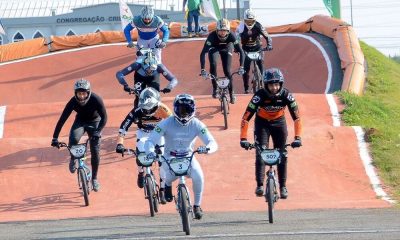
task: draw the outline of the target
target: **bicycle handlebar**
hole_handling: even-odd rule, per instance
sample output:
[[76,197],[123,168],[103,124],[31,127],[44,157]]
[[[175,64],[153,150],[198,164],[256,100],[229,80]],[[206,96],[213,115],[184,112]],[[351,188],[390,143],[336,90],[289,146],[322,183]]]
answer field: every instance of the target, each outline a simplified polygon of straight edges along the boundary
[[[210,79],[214,78],[215,79],[220,78],[222,77],[218,77],[210,73],[207,73],[206,77],[204,78],[206,79]],[[232,73],[229,78],[232,78],[235,74],[239,74],[239,71],[236,71]],[[202,74],[199,74],[199,76],[202,76]]]
[[[59,148],[66,147],[69,151],[70,147],[70,146],[64,142],[58,142],[58,145],[55,147]],[[89,143],[90,138],[86,138],[88,139],[84,142],[86,143],[81,143],[87,145],[88,141]],[[76,144],[77,145],[80,143]]]
[[[251,143],[253,144],[250,144],[249,149],[253,149],[255,148],[259,151],[263,150],[262,148],[261,150],[260,144],[255,143]],[[289,146],[291,146],[293,149],[293,145],[292,144],[294,143],[288,143],[290,144],[285,144],[284,149],[285,149]]]

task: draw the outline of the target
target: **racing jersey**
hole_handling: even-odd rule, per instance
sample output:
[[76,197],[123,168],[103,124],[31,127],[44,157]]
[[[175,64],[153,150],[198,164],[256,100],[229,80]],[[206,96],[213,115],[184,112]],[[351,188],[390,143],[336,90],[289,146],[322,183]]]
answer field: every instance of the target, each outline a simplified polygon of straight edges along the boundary
[[165,105],[166,104],[160,103],[155,113],[151,116],[147,116],[142,112],[140,108],[133,108],[123,121],[120,126],[119,133],[124,136],[128,130],[132,123],[133,123],[137,124],[138,128],[146,132],[149,132],[155,128],[156,124],[160,122],[162,120],[172,115],[172,114],[171,110]]
[[231,43],[234,45],[235,51],[239,52],[240,56],[240,66],[243,66],[244,60],[244,53],[240,43],[232,32],[229,32],[229,34],[226,40],[222,41],[218,38],[217,33],[216,31],[212,31],[208,36],[206,40],[200,55],[201,70],[205,68],[205,56],[209,51],[209,50],[214,48],[218,50],[219,51],[227,50],[228,44]]
[[268,33],[262,25],[258,22],[256,22],[254,26],[250,29],[243,23],[245,22],[241,22],[236,30],[236,32],[240,38],[243,50],[248,51],[256,51],[260,50],[262,45],[261,41],[260,36],[261,35],[266,39],[267,45],[272,45],[272,40]]
[[53,138],[58,138],[60,132],[63,126],[73,111],[77,112],[76,118],[84,122],[89,122],[100,121],[98,127],[95,131],[101,132],[105,125],[107,121],[107,115],[106,110],[104,104],[102,100],[98,95],[93,92],[91,92],[90,96],[86,104],[82,106],[78,102],[75,97],[76,96],[72,97],[66,105],[58,121],[54,131]]
[[142,66],[140,62],[141,61],[137,61],[125,68],[117,72],[116,76],[120,84],[124,86],[128,85],[124,77],[125,76],[135,71],[142,76],[148,78],[153,77],[153,80],[157,75],[162,74],[169,82],[169,83],[166,88],[170,89],[171,91],[178,83],[178,81],[174,75],[162,64],[161,63],[157,65],[157,69],[155,71],[154,70],[152,75],[148,76],[145,73],[141,66]]
[[167,42],[169,38],[169,30],[167,26],[162,19],[158,16],[154,16],[152,21],[150,24],[146,25],[142,20],[141,16],[135,16],[130,24],[129,24],[124,28],[124,32],[125,38],[126,38],[128,43],[133,41],[132,40],[130,32],[130,31],[137,27],[138,33],[138,35],[140,39],[147,40],[153,39],[158,34],[158,30],[162,31],[163,32],[163,36],[162,40],[163,42]]
[[244,114],[242,118],[240,138],[243,139],[247,139],[247,135],[248,125],[250,120],[255,113],[257,118],[258,117],[270,122],[278,122],[284,120],[285,110],[287,106],[291,116],[294,121],[295,136],[300,137],[302,130],[299,111],[297,103],[293,95],[284,87],[281,92],[278,96],[271,96],[265,89],[261,89],[256,92],[248,105]]
[[165,143],[164,156],[168,157],[173,156],[180,155],[184,156],[190,154],[193,150],[194,144],[197,136],[199,137],[209,150],[209,153],[213,153],[217,150],[218,146],[214,138],[208,130],[204,123],[203,123],[198,119],[194,117],[187,125],[182,125],[176,120],[174,116],[170,116],[159,123],[150,134],[149,138],[145,145],[146,153],[154,152],[154,147],[161,137],[164,137]]

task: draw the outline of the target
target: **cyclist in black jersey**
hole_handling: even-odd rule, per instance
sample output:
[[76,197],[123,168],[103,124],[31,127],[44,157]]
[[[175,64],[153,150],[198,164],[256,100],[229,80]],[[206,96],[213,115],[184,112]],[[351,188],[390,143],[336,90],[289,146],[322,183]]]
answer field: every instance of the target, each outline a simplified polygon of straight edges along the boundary
[[[242,47],[245,52],[254,52],[258,51],[262,49],[262,44],[260,36],[264,37],[266,41],[267,45],[265,50],[269,51],[273,49],[272,46],[272,40],[265,28],[256,20],[256,15],[251,9],[247,9],[244,13],[244,20],[239,25],[236,31],[241,40]],[[246,55],[244,62],[244,68],[245,72],[243,76],[244,89],[246,94],[250,93],[249,86],[249,72],[251,64],[251,59]],[[256,61],[259,69],[261,74],[265,70],[263,65],[264,61],[262,51],[261,54],[261,59]]]
[[[241,76],[244,72],[243,64],[244,62],[244,53],[240,44],[240,43],[235,36],[230,30],[230,22],[226,19],[222,19],[217,21],[216,31],[211,32],[207,38],[203,48],[200,55],[201,73],[203,77],[207,77],[207,73],[205,69],[205,54],[208,53],[209,60],[210,64],[210,73],[215,76],[217,76],[217,58],[218,52],[221,58],[223,69],[225,76],[229,78],[230,82],[229,89],[230,97],[230,101],[232,104],[235,103],[235,98],[233,90],[233,86],[231,76],[231,71],[232,53],[234,49],[240,54],[240,67],[238,71]],[[212,79],[213,92],[212,95],[213,99],[218,97],[216,92],[217,86],[216,80]]]
[[[91,162],[92,170],[92,183],[94,191],[98,191],[100,187],[97,177],[100,159],[100,143],[101,133],[107,121],[107,113],[103,101],[98,95],[91,91],[90,82],[84,79],[79,79],[74,85],[74,97],[72,97],[66,105],[58,121],[54,131],[51,146],[56,147],[58,146],[58,140],[59,134],[63,126],[73,111],[77,113],[69,134],[69,146],[76,145],[86,131],[90,139]],[[76,169],[74,160],[72,156],[69,165],[69,169],[71,173],[75,173]]]
[[[271,68],[264,71],[263,78],[265,88],[259,90],[255,93],[247,107],[242,119],[241,127],[240,142],[241,147],[248,150],[250,145],[247,139],[247,132],[250,119],[255,115],[254,130],[254,136],[255,140],[258,144],[268,146],[269,138],[272,137],[273,147],[283,149],[286,143],[288,133],[285,116],[285,110],[287,106],[294,123],[294,131],[295,139],[291,147],[298,147],[302,146],[301,138],[302,126],[298,106],[294,97],[287,89],[283,87],[284,79],[282,72],[277,68]],[[257,152],[255,166],[255,173],[257,185],[255,192],[257,196],[263,196],[264,192],[263,184],[265,175],[265,165],[260,156]],[[278,177],[280,189],[280,195],[282,199],[286,199],[288,195],[286,184],[287,174],[287,158],[285,153],[278,165]]]

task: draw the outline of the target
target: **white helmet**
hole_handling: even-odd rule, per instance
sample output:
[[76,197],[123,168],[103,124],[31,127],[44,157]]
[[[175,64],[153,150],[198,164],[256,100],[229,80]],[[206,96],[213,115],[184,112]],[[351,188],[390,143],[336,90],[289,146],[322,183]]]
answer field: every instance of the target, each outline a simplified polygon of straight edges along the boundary
[[254,12],[250,9],[246,9],[248,10],[245,10],[244,15],[244,22],[248,29],[250,29],[255,25],[256,21],[256,16]]
[[155,89],[151,87],[147,87],[149,88],[146,88],[140,93],[138,106],[144,114],[150,116],[154,114],[158,108],[160,100],[160,96],[159,92]]
[[[154,8],[153,10],[152,6],[144,6],[141,11],[141,18],[144,24],[145,23],[146,25],[150,24],[154,17]],[[145,22],[146,21],[148,22]]]

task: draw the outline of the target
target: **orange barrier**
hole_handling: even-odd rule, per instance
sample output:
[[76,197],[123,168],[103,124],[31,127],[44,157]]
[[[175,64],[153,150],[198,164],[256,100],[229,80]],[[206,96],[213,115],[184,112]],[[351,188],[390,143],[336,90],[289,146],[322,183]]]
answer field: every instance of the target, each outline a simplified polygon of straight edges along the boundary
[[0,62],[5,62],[13,60],[40,55],[47,53],[48,53],[49,50],[45,39],[43,38],[37,38],[33,39],[19,42],[2,45],[0,45]]
[[[364,69],[364,57],[357,38],[352,27],[343,21],[322,15],[316,15],[304,22],[279,26],[269,27],[267,29],[270,34],[296,32],[304,33],[312,31],[319,33],[332,38],[336,45],[344,72],[342,90],[351,92],[362,95],[365,78]],[[90,33],[85,35],[73,36],[52,36],[49,43],[50,47],[50,51],[55,51],[99,44],[122,42],[126,41],[123,32],[117,31],[105,31],[107,32]],[[45,39],[39,39],[29,40],[17,43],[8,44],[0,46],[0,62],[8,61],[43,54],[49,52]],[[186,24],[173,22],[169,24],[170,32],[170,38],[181,38],[187,36],[187,29]],[[205,36],[216,28],[216,22],[203,25],[201,34]],[[240,23],[237,19],[231,22],[231,30],[234,31]],[[135,30],[130,33],[133,40],[137,40],[137,31]]]

